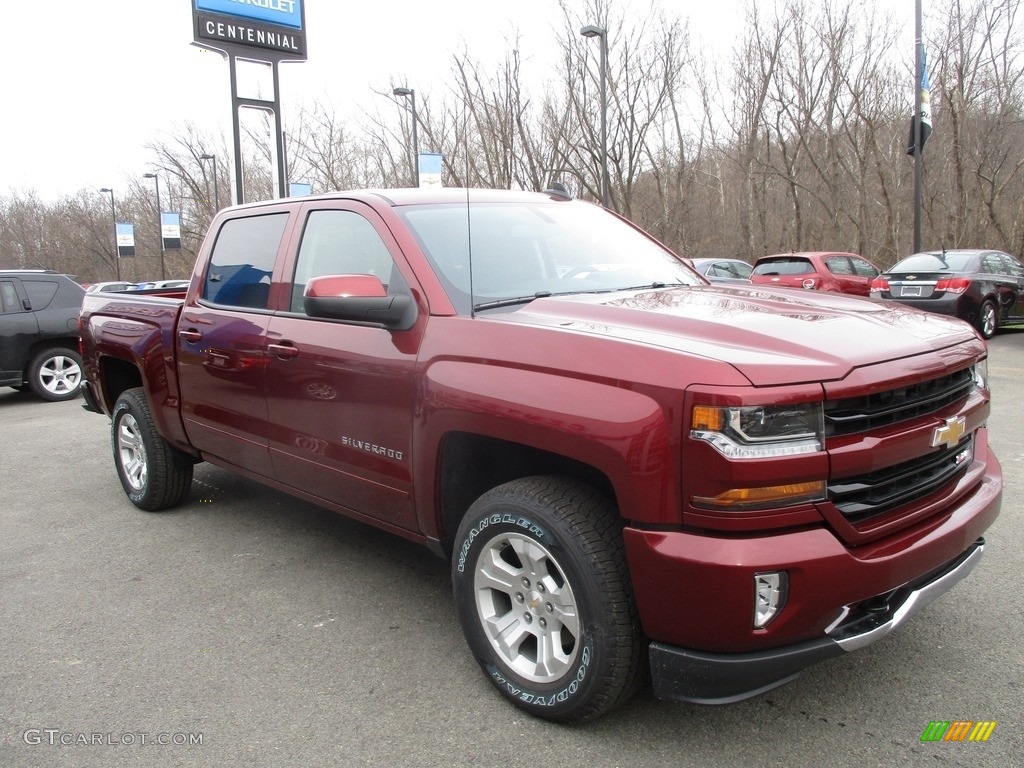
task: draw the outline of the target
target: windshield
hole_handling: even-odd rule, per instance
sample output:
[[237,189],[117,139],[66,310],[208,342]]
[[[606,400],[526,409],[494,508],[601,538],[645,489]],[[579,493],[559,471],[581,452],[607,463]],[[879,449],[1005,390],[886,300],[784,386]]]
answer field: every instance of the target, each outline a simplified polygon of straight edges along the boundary
[[412,206],[399,209],[459,312],[468,314],[475,305],[477,310],[528,301],[539,296],[618,290],[656,285],[703,285],[703,281],[672,253],[616,217],[593,204],[556,202],[470,203],[467,214],[467,205]]
[[945,253],[937,252],[935,253],[923,253],[910,256],[896,264],[887,271],[900,273],[911,272],[935,272],[950,271],[955,272],[970,271],[974,268],[972,264],[973,254],[950,252]]
[[764,261],[757,264],[752,271],[752,275],[758,276],[781,275],[800,275],[811,274],[815,273],[815,268],[809,260],[800,258],[783,258]]

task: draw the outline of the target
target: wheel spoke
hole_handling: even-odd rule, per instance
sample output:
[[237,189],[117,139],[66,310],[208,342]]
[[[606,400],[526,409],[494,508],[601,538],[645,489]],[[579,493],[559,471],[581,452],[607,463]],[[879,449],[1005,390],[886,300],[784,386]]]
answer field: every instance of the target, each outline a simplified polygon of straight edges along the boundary
[[549,623],[553,622],[563,627],[575,637],[578,637],[580,632],[579,621],[576,607],[574,603],[556,602],[552,599],[551,603],[553,610],[548,616]]
[[538,673],[553,677],[563,675],[568,666],[569,657],[562,649],[559,633],[549,631],[540,635],[538,639],[537,668]]
[[512,611],[501,617],[497,617],[489,621],[490,627],[494,641],[501,647],[506,658],[513,659],[519,655],[519,649],[522,643],[530,634],[526,629],[521,618]]
[[477,574],[477,589],[484,588],[494,589],[512,596],[517,576],[514,567],[502,559],[499,550],[492,547],[483,554]]
[[511,537],[509,543],[522,563],[525,574],[533,581],[539,581],[541,577],[547,574],[547,567],[546,562],[548,555],[544,549],[531,540],[518,537]]
[[117,444],[119,460],[127,481],[134,490],[140,490],[145,487],[148,475],[148,470],[145,447],[138,424],[130,414],[124,416],[119,425],[117,433]]

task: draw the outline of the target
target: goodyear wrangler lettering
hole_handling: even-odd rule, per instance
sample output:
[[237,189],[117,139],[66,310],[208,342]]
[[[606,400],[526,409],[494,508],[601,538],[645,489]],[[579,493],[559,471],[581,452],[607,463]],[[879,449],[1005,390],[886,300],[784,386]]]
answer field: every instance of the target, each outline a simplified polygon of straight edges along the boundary
[[586,676],[588,671],[591,659],[590,646],[585,646],[582,651],[580,665],[572,681],[563,689],[549,695],[535,694],[517,687],[507,678],[502,675],[496,670],[492,670],[491,675],[499,686],[503,686],[509,693],[523,703],[550,707],[568,700],[568,698],[576,693]]
[[457,567],[459,573],[464,572],[466,557],[473,541],[479,533],[492,524],[503,524],[514,525],[528,531],[543,540],[545,536],[545,531],[527,518],[513,515],[507,513],[503,514],[496,513],[482,519],[478,524],[470,530],[460,548]]

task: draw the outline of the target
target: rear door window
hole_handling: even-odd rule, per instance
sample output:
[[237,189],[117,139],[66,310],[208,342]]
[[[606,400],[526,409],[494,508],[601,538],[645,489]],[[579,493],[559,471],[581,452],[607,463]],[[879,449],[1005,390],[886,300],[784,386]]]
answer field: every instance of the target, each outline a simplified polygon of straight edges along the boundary
[[981,271],[990,274],[1004,274],[1002,262],[998,254],[992,253],[987,253],[982,256],[981,263]]
[[864,259],[851,257],[850,258],[855,274],[866,277],[876,277],[880,272],[869,262]]
[[201,299],[216,304],[264,310],[268,305],[271,278],[288,217],[286,212],[230,219],[220,228],[202,288]]
[[13,281],[0,281],[0,307],[3,313],[11,313],[24,311],[18,298],[17,291]]
[[1015,277],[1024,277],[1024,267],[1015,259],[1007,254],[1001,254],[1001,257],[1004,264],[1005,273]]
[[830,256],[825,258],[825,263],[830,272],[836,275],[853,275],[854,271],[853,266],[848,257],[842,256]]
[[57,292],[59,285],[56,281],[44,280],[23,280],[22,283],[30,302],[33,311],[43,310],[49,306]]

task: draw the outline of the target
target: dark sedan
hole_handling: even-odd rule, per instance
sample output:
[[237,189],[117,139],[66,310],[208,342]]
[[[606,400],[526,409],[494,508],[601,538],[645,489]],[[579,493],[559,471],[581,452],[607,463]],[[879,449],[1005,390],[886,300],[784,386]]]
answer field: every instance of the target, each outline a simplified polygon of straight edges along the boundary
[[1024,266],[1009,254],[996,250],[965,249],[927,252],[909,256],[878,276],[871,284],[871,297],[890,299],[910,306],[960,318],[974,325],[985,339],[991,338],[1001,325],[1024,322]]

